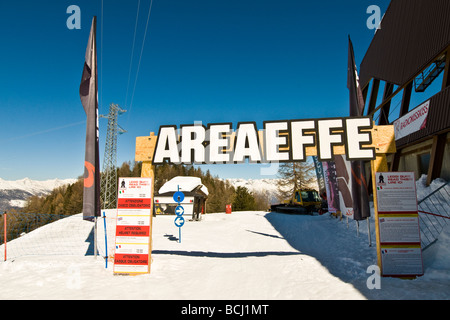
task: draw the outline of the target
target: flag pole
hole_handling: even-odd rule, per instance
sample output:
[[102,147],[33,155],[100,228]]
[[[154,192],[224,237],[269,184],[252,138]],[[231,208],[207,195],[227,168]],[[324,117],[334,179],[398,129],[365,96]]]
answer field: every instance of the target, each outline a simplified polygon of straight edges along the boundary
[[7,261],[7,212],[5,211],[3,215],[4,221],[4,261]]
[[98,218],[99,217],[95,216],[94,223],[94,258],[97,259],[98,252],[97,247],[97,222]]
[[107,270],[108,266],[108,251],[107,238],[107,234],[106,217],[106,213],[104,210],[103,215],[104,225],[105,243],[105,267]]
[[369,247],[372,247],[371,236],[370,226],[370,222],[369,218],[366,218],[368,229],[368,235]]

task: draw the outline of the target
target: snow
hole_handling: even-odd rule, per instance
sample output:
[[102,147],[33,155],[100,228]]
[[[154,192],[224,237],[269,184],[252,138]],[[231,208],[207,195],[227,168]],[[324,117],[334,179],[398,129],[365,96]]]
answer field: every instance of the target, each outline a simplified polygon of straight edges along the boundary
[[277,193],[278,187],[277,182],[278,184],[279,179],[246,179],[236,178],[234,179],[227,179],[230,183],[232,185],[235,187],[246,187],[249,191],[262,193],[264,192]]
[[[94,224],[83,220],[81,215],[72,216],[42,227],[8,243],[8,260],[0,263],[0,276],[1,282],[0,299],[110,299],[199,300],[297,300],[301,299],[372,300],[386,299],[393,300],[409,300],[450,299],[450,223],[445,227],[437,242],[423,252],[424,276],[411,280],[392,278],[381,278],[381,289],[369,289],[368,284],[375,274],[369,269],[377,263],[374,216],[369,219],[371,240],[370,246],[367,222],[341,221],[327,214],[323,215],[306,216],[261,212],[234,212],[230,214],[220,213],[204,215],[201,222],[187,221],[182,230],[182,242],[178,243],[178,229],[174,224],[174,216],[156,216],[153,221],[153,246],[151,274],[132,277],[124,276],[114,276],[112,261],[105,268],[105,239],[102,218],[98,222],[98,241],[99,257],[93,257],[92,231]],[[108,252],[110,256],[114,245],[116,210],[107,210]],[[422,178],[416,183],[419,198],[442,185],[443,181],[437,181],[426,187]],[[0,258],[3,258],[4,245],[0,245]]]
[[38,181],[27,178],[15,181],[10,181],[4,180],[0,178],[0,190],[22,190],[30,193],[34,195],[45,194],[50,192],[56,188],[65,185],[74,183],[78,180],[74,179],[67,179],[63,180],[59,179],[54,179],[42,181]]
[[22,208],[26,206],[27,201],[26,200],[22,200],[14,199],[16,200],[11,200],[9,201],[9,205],[12,207],[17,207]]
[[447,183],[445,180],[438,178],[440,179],[433,180],[431,184],[427,187],[427,175],[423,175],[416,181],[416,185],[417,197],[419,201],[426,197],[428,195],[442,186]]
[[249,179],[235,178],[233,179],[226,179],[230,184],[236,188],[239,187],[243,187],[247,188],[251,192],[255,193],[264,194],[269,199],[269,203],[274,204],[279,202],[277,197],[278,193],[278,181],[281,179]]
[[[205,215],[201,222],[187,221],[182,230],[182,243],[177,243],[178,229],[173,225],[174,216],[157,216],[153,223],[153,248],[151,274],[132,277],[114,276],[112,262],[105,268],[104,258],[85,255],[90,244],[86,240],[92,231],[93,223],[82,221],[81,215],[65,219],[39,229],[9,243],[9,251],[25,242],[34,243],[41,242],[51,250],[55,250],[55,255],[25,255],[0,263],[0,277],[2,281],[1,299],[85,299],[228,300],[362,299],[450,299],[450,230],[448,226],[439,241],[424,253],[425,276],[412,280],[389,278],[381,278],[381,289],[367,289],[368,268],[376,263],[375,243],[369,248],[366,222],[360,223],[358,236],[355,221],[340,221],[328,215],[303,216],[261,212],[235,212],[231,214],[218,213]],[[60,241],[62,246],[75,244],[75,248],[66,249],[71,255],[56,254],[55,237],[48,237],[49,232],[56,233],[56,238],[71,239],[66,244]],[[98,248],[104,254],[103,220],[99,220]],[[115,210],[107,212],[109,222],[114,220]],[[109,244],[114,226],[109,224]],[[371,234],[374,243],[374,227],[372,218]]]
[[159,194],[162,194],[170,192],[177,192],[179,187],[179,191],[191,192],[199,186],[201,186],[200,190],[208,196],[208,189],[202,183],[200,177],[194,177],[178,176],[165,183],[159,190]]
[[0,178],[0,206],[3,206],[2,210],[7,210],[11,208],[19,209],[25,207],[28,198],[33,195],[38,196],[49,194],[53,190],[64,185],[76,183],[77,179],[67,179],[65,180],[55,179],[43,181],[37,181],[27,178],[15,181],[7,181]]

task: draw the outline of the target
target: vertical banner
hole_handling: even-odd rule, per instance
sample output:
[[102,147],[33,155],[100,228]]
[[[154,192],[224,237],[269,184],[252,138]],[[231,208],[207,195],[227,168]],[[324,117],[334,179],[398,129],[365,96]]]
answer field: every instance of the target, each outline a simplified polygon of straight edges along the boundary
[[340,210],[343,216],[349,218],[353,219],[354,216],[352,192],[352,185],[353,181],[351,171],[351,162],[346,160],[346,157],[338,154],[335,158],[336,177],[339,194]]
[[86,135],[84,184],[83,205],[83,220],[94,220],[94,217],[99,217],[101,209],[100,200],[99,138],[98,115],[98,83],[97,60],[96,33],[96,26],[97,20],[94,16],[92,23],[91,30],[85,55],[85,60],[79,92],[81,101],[87,117]]
[[334,162],[322,162],[323,167],[325,184],[327,197],[328,207],[328,212],[333,213],[331,214],[336,214],[340,212],[339,193],[336,176],[336,167]]
[[[365,176],[365,169],[363,161],[352,161],[350,164],[350,171],[349,169],[351,185],[351,199],[352,203],[351,208],[347,210],[347,215],[351,216],[354,220],[359,221],[364,220],[370,217],[368,189]],[[355,117],[362,116],[364,112],[365,103],[360,85],[354,54],[353,45],[349,35],[348,64],[348,81],[347,86],[349,90],[350,116]]]
[[423,266],[417,198],[414,173],[410,172],[376,172],[376,182],[379,234],[378,234],[381,250],[382,275],[396,277],[411,277],[423,275]]
[[318,161],[318,157],[317,156],[313,156],[314,166],[315,164],[316,175],[318,183],[319,190],[319,194],[322,198],[326,193],[326,189],[324,175],[324,171],[322,163]]
[[151,232],[151,194],[152,178],[119,178],[117,216],[115,246],[114,271],[115,274],[144,274],[150,272],[150,258],[151,254],[150,250]]

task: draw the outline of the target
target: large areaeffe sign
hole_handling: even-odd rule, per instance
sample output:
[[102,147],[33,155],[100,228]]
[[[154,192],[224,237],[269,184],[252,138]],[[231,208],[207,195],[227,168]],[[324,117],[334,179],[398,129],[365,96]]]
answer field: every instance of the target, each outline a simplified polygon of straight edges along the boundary
[[[162,126],[159,132],[153,159],[154,165],[166,162],[178,164],[206,164],[229,163],[243,163],[248,159],[250,163],[291,162],[306,161],[307,155],[317,154],[320,161],[332,160],[335,154],[340,154],[344,151],[348,160],[375,160],[376,152],[372,144],[372,132],[373,126],[371,118],[359,117],[357,118],[342,118],[280,121],[264,121],[264,131],[258,132],[255,122],[239,122],[234,132],[231,123],[210,124],[206,127],[202,125],[182,125],[179,129],[175,126]],[[339,146],[345,150],[336,151],[334,146]]]

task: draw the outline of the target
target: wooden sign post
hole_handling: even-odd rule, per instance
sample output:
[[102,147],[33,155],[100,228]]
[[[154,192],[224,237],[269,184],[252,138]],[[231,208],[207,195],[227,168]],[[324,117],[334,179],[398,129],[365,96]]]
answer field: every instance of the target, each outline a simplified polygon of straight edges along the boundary
[[152,183],[151,186],[151,200],[152,198],[150,213],[150,230],[149,253],[149,273],[151,272],[152,252],[152,241],[153,221],[154,199],[155,166],[152,163],[154,153],[157,139],[153,132],[149,137],[136,137],[136,146],[135,161],[141,161],[142,163],[141,178],[151,178]]
[[389,128],[386,126],[379,126],[374,128],[373,134],[372,138],[375,143],[376,147],[376,159],[371,161],[371,174],[373,190],[373,197],[375,217],[376,236],[377,258],[377,263],[382,275],[381,247],[380,236],[380,231],[377,201],[376,182],[376,172],[388,172],[388,166],[387,161],[386,154],[394,153],[396,152],[395,135],[393,131],[393,127]]

